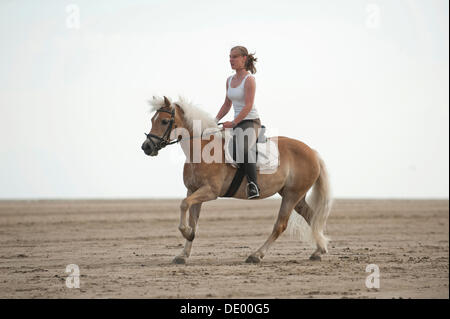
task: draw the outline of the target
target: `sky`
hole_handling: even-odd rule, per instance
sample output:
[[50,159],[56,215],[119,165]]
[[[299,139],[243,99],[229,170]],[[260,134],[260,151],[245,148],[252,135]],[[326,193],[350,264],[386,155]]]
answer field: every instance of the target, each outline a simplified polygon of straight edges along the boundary
[[[318,151],[328,167],[333,193],[336,198],[448,198],[449,188],[449,43],[449,5],[447,0],[392,0],[228,1],[49,1],[1,0],[0,6],[0,199],[131,198],[182,198],[187,193],[182,178],[184,157],[178,145],[167,147],[156,157],[145,156],[140,147],[151,127],[148,100],[154,95],[165,95],[175,100],[182,95],[215,117],[224,100],[226,78],[234,73],[229,64],[229,50],[236,45],[244,45],[257,56],[256,91],[255,104],[269,136],[283,135],[300,140]],[[223,119],[233,120],[233,110]]]

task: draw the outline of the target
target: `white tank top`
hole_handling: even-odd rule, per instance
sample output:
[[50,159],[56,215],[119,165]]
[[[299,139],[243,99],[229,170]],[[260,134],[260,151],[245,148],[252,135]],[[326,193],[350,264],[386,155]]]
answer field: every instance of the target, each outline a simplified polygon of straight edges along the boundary
[[[240,112],[241,112],[245,105],[245,94],[244,85],[247,78],[250,74],[247,74],[244,78],[240,84],[235,88],[230,87],[231,81],[234,76],[229,77],[228,83],[228,87],[227,96],[232,102],[234,110],[234,118],[236,118]],[[254,103],[252,108],[244,119],[244,120],[249,119],[255,119],[260,118]]]

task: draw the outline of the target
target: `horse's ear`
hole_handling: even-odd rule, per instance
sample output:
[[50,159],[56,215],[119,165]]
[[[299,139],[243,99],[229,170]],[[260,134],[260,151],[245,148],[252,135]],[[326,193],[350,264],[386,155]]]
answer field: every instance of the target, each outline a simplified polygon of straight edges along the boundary
[[176,103],[175,104],[176,110],[180,112],[182,114],[184,114],[184,110]]
[[171,103],[170,102],[166,96],[164,96],[164,106],[166,107],[170,107]]

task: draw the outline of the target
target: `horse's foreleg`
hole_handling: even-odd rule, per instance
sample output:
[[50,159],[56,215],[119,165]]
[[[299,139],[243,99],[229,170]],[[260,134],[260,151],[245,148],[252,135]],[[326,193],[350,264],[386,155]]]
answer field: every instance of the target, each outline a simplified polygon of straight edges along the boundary
[[184,199],[181,204],[180,207],[181,212],[179,229],[182,234],[187,240],[192,241],[194,238],[195,234],[190,226],[187,225],[186,219],[186,215],[187,211],[192,205],[204,202],[211,200],[216,199],[218,195],[212,191],[211,187],[208,185],[200,188]]
[[[191,194],[186,197],[182,202],[180,206],[181,213],[180,218],[180,222],[179,229],[183,236],[187,240],[184,248],[181,254],[172,261],[175,263],[181,264],[185,263],[187,257],[189,257],[192,246],[192,242],[195,236],[195,231],[199,216],[201,205],[201,203],[211,200],[216,199],[218,195],[212,191],[211,187],[207,186],[203,186]],[[186,220],[186,215],[188,209],[190,213],[189,220],[189,226],[187,225]]]
[[284,196],[282,200],[281,206],[279,212],[278,217],[271,234],[264,244],[255,252],[247,258],[246,262],[251,263],[259,263],[260,261],[265,255],[270,247],[280,235],[284,232],[287,227],[288,221],[293,209],[299,200],[298,196],[291,196],[293,197]]
[[[196,230],[197,225],[201,207],[202,203],[197,203],[199,204],[194,204],[190,207],[189,212],[189,226],[190,226],[192,230],[194,235]],[[186,240],[186,242],[183,250],[180,255],[176,256],[174,260],[174,263],[185,263],[186,259],[190,256],[193,240]]]

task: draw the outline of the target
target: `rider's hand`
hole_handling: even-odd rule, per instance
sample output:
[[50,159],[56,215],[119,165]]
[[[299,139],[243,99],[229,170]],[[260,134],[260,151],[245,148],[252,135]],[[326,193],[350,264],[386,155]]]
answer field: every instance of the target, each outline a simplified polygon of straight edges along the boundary
[[223,124],[223,128],[233,128],[234,126],[232,122],[230,121],[225,122]]

